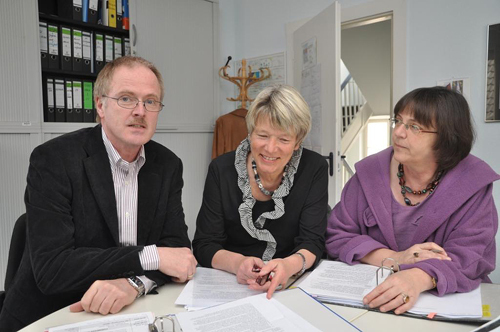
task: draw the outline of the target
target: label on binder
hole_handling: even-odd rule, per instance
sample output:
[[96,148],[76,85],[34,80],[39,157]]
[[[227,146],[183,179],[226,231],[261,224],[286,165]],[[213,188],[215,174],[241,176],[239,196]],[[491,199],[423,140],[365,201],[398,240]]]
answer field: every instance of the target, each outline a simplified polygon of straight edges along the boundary
[[96,40],[95,53],[95,57],[96,61],[104,61],[104,40],[103,35],[97,34],[95,36]]
[[82,58],[82,32],[79,30],[73,30],[73,50],[74,58]]
[[41,52],[46,53],[48,52],[48,44],[47,23],[43,22],[40,22],[39,25],[39,30],[40,46]]
[[72,87],[72,83],[70,82],[66,82],[66,98],[67,100],[66,105],[68,110],[74,109],[73,108],[73,100]]
[[48,44],[49,54],[54,55],[58,55],[58,28],[57,26],[49,25],[48,28]]
[[71,57],[71,30],[68,28],[61,28],[62,34],[62,55],[64,56]]
[[111,36],[106,36],[105,45],[106,62],[110,62],[113,61],[113,40]]
[[120,37],[114,37],[114,57],[115,59],[121,57],[122,55],[122,41]]
[[98,0],[89,0],[89,9],[96,11],[98,10]]
[[128,38],[124,38],[124,55],[127,56],[131,55],[131,53],[130,42]]
[[64,89],[65,89],[64,84],[62,80],[55,80],[55,97],[56,107],[59,108],[65,108]]
[[53,80],[49,79],[47,81],[47,104],[48,108],[54,108],[55,104],[54,103],[54,84]]
[[77,109],[82,109],[82,84],[80,81],[73,81],[73,93],[74,91],[73,100],[73,104],[76,110]]
[[83,34],[82,40],[83,58],[89,60],[91,59],[91,40],[90,35],[88,32]]

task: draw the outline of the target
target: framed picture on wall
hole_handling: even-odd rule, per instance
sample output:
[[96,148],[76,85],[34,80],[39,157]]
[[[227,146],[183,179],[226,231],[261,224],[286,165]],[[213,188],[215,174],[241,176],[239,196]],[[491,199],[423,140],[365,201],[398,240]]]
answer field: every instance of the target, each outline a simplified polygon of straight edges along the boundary
[[486,98],[485,107],[485,122],[493,122],[500,121],[500,107],[499,103],[500,97],[500,92],[499,88],[500,84],[500,22],[499,24],[488,25],[487,40],[486,78],[485,93]]

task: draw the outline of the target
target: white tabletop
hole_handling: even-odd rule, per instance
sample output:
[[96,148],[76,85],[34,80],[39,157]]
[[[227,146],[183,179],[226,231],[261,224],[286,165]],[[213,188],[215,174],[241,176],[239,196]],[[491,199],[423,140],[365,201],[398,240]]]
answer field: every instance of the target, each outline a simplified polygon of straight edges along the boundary
[[[327,308],[328,307],[363,331],[397,331],[414,332],[449,331],[457,332],[466,331],[470,331],[476,327],[475,325],[434,321],[395,315],[388,313],[381,313],[367,310],[336,305],[326,304]],[[138,299],[131,305],[123,309],[120,313],[134,313],[152,311],[156,316],[185,311],[184,307],[173,304],[184,287],[184,284],[171,283],[163,286],[158,289],[158,295],[148,295]],[[37,321],[21,330],[23,332],[39,332],[44,330],[49,327],[79,322],[91,319],[101,318],[101,315],[82,312],[80,313],[70,313],[69,307],[65,307]],[[500,289],[500,285],[494,285],[482,284],[486,286],[489,294],[494,288],[498,294]]]

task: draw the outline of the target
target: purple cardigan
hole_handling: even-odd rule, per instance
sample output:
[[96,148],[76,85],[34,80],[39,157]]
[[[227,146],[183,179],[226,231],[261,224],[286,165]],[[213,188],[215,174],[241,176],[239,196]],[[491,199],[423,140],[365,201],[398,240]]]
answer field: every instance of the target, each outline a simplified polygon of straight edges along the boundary
[[[491,282],[487,276],[494,269],[496,253],[495,236],[498,226],[498,217],[492,195],[492,183],[500,178],[485,162],[472,155],[469,155],[445,175],[433,194],[422,208],[422,216],[416,231],[412,236],[411,243],[435,242],[446,250],[452,261],[444,261],[432,259],[409,265],[401,265],[401,270],[417,267],[437,279],[437,294],[442,295],[455,292],[467,292],[476,288],[482,282]],[[356,164],[356,173],[344,187],[341,200],[332,211],[328,221],[326,247],[330,257],[355,265],[363,257],[375,249],[384,248],[400,251],[394,235],[391,206],[392,199],[389,178],[390,162],[393,151],[391,147],[381,152],[368,157]]]

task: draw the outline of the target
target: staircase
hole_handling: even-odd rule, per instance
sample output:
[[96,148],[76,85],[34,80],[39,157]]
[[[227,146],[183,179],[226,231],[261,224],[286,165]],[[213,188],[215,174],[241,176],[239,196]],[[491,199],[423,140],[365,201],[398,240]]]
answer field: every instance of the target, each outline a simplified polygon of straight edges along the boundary
[[353,142],[366,124],[373,112],[355,81],[349,73],[342,82],[341,89],[342,124],[341,141],[341,153],[344,158],[342,158],[342,181],[344,185],[350,178],[353,174],[352,165],[346,160],[344,155],[349,147]]

